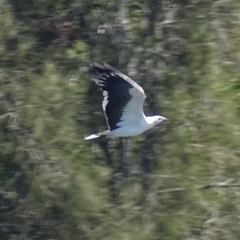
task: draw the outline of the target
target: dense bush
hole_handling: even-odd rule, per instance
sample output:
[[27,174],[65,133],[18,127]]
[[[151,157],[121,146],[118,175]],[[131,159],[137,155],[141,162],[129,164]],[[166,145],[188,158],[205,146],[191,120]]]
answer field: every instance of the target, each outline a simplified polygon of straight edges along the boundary
[[[215,240],[224,239],[238,240],[240,236],[239,219],[240,198],[239,165],[240,124],[239,115],[239,60],[240,42],[239,22],[240,6],[237,0],[211,1],[160,1],[156,0],[120,1],[20,1],[0,0],[0,120],[0,239],[60,239],[64,240],[85,239],[160,239],[164,240],[187,239]],[[106,125],[101,106],[101,92],[89,79],[85,70],[92,61],[104,61],[112,64],[142,85],[148,97],[145,103],[145,112],[149,114],[160,114],[168,117],[169,122],[131,139],[131,173],[127,179],[122,173],[121,164],[122,145],[119,139],[101,142],[86,142],[82,139],[87,135],[105,129]]]

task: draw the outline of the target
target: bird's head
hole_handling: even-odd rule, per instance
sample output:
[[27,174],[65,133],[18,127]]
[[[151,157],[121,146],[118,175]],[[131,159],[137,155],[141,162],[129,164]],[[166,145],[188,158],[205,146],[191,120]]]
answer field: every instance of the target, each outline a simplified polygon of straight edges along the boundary
[[154,116],[153,119],[153,123],[155,126],[163,122],[169,120],[165,117],[161,116],[157,115],[158,116]]

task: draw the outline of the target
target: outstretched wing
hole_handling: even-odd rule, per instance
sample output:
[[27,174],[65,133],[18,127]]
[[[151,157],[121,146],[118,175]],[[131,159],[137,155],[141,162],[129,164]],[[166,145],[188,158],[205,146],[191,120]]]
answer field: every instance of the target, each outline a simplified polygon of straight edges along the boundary
[[135,122],[144,116],[143,113],[143,103],[146,97],[143,90],[141,86],[125,75],[111,66],[105,63],[101,64],[95,63],[90,67],[89,72],[90,78],[98,85],[102,88],[103,92],[104,99],[102,105],[103,109],[105,113],[106,119],[110,130],[113,130],[125,124],[127,125]]

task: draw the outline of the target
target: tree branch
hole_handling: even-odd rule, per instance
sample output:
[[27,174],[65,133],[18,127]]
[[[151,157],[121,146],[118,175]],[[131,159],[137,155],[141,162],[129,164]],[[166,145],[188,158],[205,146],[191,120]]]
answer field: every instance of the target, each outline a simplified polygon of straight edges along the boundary
[[[219,188],[225,188],[240,187],[240,184],[239,183],[235,184],[231,184],[223,182],[222,184],[221,182],[219,183],[209,184],[195,187],[195,189],[202,189]],[[159,194],[162,194],[171,193],[187,191],[189,189],[187,188],[169,188],[171,189],[166,189],[160,190],[155,193]]]

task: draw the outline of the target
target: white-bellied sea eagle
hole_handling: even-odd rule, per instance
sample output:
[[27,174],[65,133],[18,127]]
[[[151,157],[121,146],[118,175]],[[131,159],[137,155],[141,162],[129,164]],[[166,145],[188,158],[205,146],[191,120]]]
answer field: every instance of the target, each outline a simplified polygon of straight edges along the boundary
[[103,91],[103,100],[102,105],[108,126],[108,130],[99,133],[93,134],[85,138],[85,140],[89,140],[101,137],[111,137],[109,138],[120,137],[127,138],[133,136],[138,135],[150,129],[164,121],[168,119],[160,115],[154,116],[145,116],[143,109],[143,104],[146,97],[143,88],[131,79],[122,73],[106,63],[102,64],[94,63],[88,70],[91,80],[95,81],[96,84],[100,86]]

